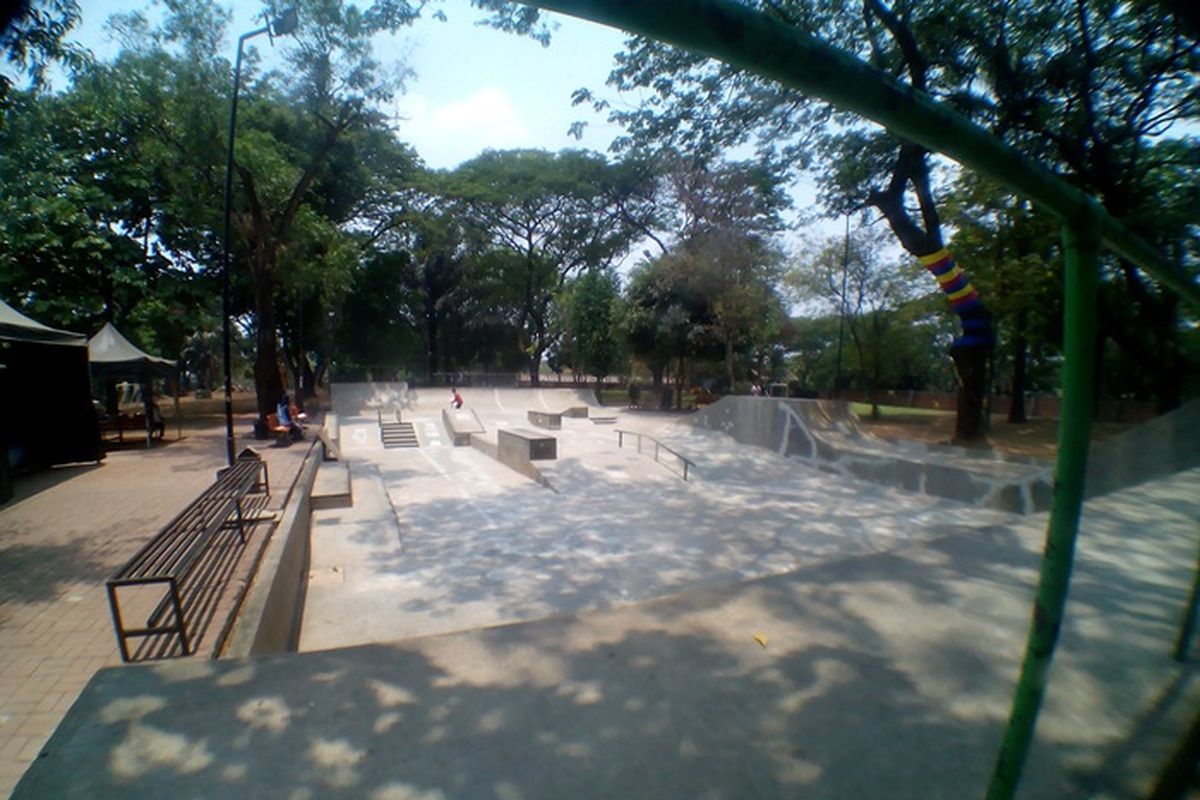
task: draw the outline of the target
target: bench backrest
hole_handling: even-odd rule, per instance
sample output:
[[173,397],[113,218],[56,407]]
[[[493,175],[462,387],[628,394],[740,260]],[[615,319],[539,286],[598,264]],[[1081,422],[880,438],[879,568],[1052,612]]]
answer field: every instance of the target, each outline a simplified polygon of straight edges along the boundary
[[115,580],[162,575],[185,571],[203,548],[205,542],[237,508],[238,500],[249,492],[258,483],[263,464],[260,459],[244,459],[225,469],[215,481],[169,522],[109,579]]

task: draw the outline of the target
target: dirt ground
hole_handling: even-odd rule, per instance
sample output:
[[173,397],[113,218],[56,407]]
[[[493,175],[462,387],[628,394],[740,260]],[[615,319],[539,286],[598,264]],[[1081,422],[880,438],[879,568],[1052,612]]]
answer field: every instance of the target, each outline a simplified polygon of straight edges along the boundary
[[[1057,452],[1058,419],[1036,419],[1018,424],[1008,423],[1003,415],[992,415],[986,446],[1001,454],[1054,460]],[[864,415],[861,420],[865,428],[872,433],[883,438],[941,444],[951,444],[955,419],[954,414],[908,414],[893,412],[876,421]],[[1093,430],[1093,442],[1104,440],[1127,430],[1131,425],[1114,423],[1095,423]]]

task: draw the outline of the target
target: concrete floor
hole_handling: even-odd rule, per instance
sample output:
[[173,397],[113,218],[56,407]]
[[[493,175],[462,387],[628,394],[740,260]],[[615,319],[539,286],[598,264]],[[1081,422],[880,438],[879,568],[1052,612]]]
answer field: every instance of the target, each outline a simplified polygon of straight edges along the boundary
[[[419,451],[382,450],[372,413],[342,413],[342,450],[353,467],[354,507],[314,513],[312,573],[299,654],[249,660],[101,670],[17,789],[16,798],[207,796],[462,799],[657,797],[954,798],[981,796],[993,765],[1023,648],[1046,522],[1045,514],[1019,517],[845,481],[656,415],[622,415],[619,427],[648,430],[702,465],[687,485],[644,456],[616,449],[613,427],[564,419],[559,460],[545,471],[557,494],[433,433],[439,408],[408,408],[425,446]],[[1200,469],[1192,469],[1086,503],[1068,612],[1020,798],[1140,797],[1200,702],[1197,659],[1181,666],[1169,658],[1194,568],[1200,517]],[[529,426],[513,395],[465,395],[487,425]],[[542,393],[537,404],[553,408],[560,396]]]
[[[16,798],[262,797],[450,800],[560,798],[946,798],[980,797],[993,765],[1021,652],[1044,520],[1026,519],[1018,525],[925,541],[897,550],[826,562],[789,573],[617,608],[398,642],[233,662],[192,663],[104,670],[94,679],[19,786]],[[1194,560],[1200,469],[1088,503],[1070,605],[1020,798],[1143,798],[1159,764],[1200,703],[1197,662],[1183,668],[1168,658]]]
[[[976,536],[1012,523],[1008,515],[830,476],[762,450],[740,446],[723,434],[691,428],[660,416],[629,416],[619,426],[650,431],[698,464],[686,483],[647,455],[618,447],[615,428],[568,417],[558,432],[559,460],[539,463],[557,492],[544,488],[472,448],[443,446],[383,450],[374,419],[342,418],[342,453],[351,465],[354,507],[313,512],[312,576],[306,601],[300,649],[314,650],[475,628],[629,603],[676,592],[785,573],[804,566],[876,552],[956,533]],[[524,424],[521,416],[490,409],[479,413],[489,431]],[[412,416],[419,432],[424,418]]]

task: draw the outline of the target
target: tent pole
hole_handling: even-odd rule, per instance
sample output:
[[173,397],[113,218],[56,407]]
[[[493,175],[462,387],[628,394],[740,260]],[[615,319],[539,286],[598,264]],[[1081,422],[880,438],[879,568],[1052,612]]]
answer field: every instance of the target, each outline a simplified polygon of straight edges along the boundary
[[146,445],[147,449],[152,448],[153,444],[152,436],[153,434],[153,389],[151,372],[148,364],[143,367],[142,374],[142,388],[146,433]]

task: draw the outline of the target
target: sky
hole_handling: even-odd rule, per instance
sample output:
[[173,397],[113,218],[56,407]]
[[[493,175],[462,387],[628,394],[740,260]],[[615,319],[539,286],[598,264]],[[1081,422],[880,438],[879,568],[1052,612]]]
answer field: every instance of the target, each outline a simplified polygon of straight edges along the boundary
[[[399,137],[413,145],[429,167],[449,169],[487,149],[526,147],[556,150],[566,147],[583,147],[604,152],[619,130],[585,106],[571,107],[571,93],[582,86],[602,91],[615,53],[622,47],[623,32],[560,15],[547,15],[553,27],[551,46],[543,48],[537,41],[475,25],[483,15],[464,0],[448,0],[430,7],[445,12],[447,22],[426,18],[392,36],[379,36],[374,45],[381,61],[402,63],[417,73],[391,107]],[[112,13],[146,9],[150,0],[81,0],[82,21],[71,36],[104,59],[119,49],[107,36],[103,25]],[[258,2],[234,3],[234,17],[227,46],[232,61],[236,45],[233,35],[261,25],[253,16],[262,8]],[[587,120],[584,139],[578,141],[566,132],[575,120]],[[270,45],[264,37],[253,42],[268,60]]]

